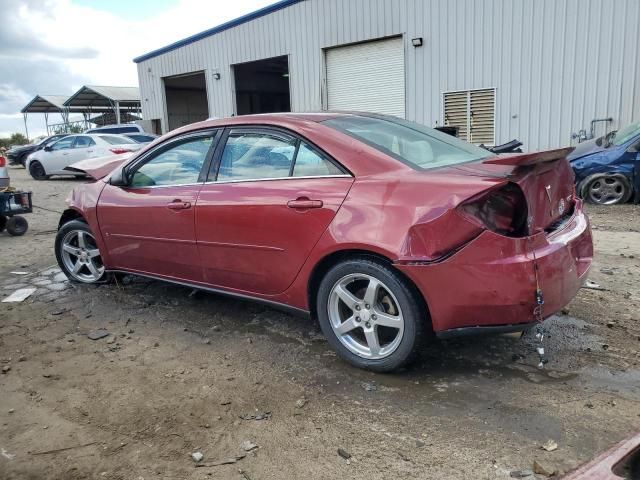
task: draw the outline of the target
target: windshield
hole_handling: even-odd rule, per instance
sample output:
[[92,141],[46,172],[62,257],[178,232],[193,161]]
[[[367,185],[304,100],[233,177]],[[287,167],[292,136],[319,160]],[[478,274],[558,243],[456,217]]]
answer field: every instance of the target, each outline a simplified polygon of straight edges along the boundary
[[640,122],[636,122],[638,123],[631,124],[613,133],[611,143],[614,145],[621,145],[636,136],[640,134]]
[[355,138],[400,161],[418,169],[428,169],[454,165],[470,162],[493,156],[493,153],[428,127],[394,117],[380,116],[349,115],[338,117],[323,121],[322,123]]

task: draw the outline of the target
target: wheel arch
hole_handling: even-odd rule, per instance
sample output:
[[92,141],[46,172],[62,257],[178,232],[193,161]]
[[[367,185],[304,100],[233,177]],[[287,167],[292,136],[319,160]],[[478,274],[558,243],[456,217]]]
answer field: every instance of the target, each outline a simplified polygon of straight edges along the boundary
[[373,260],[381,263],[390,268],[406,281],[407,285],[413,290],[416,299],[420,304],[426,314],[426,318],[429,322],[429,327],[431,329],[430,314],[427,302],[415,283],[406,275],[394,266],[392,261],[389,257],[375,251],[359,248],[345,249],[337,250],[327,254],[318,261],[309,276],[307,287],[307,299],[311,316],[315,319],[318,316],[316,310],[317,306],[315,291],[316,293],[322,279],[329,270],[336,265],[346,260],[352,259],[363,258]]
[[73,220],[80,220],[86,223],[88,223],[81,212],[73,208],[68,208],[63,212],[59,221],[58,228],[59,229],[66,223]]

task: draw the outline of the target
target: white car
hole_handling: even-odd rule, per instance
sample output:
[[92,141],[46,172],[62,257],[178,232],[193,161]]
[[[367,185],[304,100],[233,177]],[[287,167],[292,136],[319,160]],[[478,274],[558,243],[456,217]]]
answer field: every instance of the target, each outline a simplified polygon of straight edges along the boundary
[[25,167],[35,180],[46,180],[52,175],[81,175],[65,169],[65,167],[83,160],[99,157],[136,151],[146,146],[122,135],[108,134],[78,134],[65,137],[28,156]]

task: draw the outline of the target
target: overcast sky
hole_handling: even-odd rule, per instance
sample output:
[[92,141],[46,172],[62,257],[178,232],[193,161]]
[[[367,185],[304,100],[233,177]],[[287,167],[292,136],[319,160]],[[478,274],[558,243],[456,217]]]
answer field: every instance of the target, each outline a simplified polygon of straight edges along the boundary
[[[222,23],[275,2],[276,0],[2,0],[0,13],[0,137],[15,132],[25,133],[21,110],[36,94],[59,94],[70,95],[84,84],[130,86],[138,86],[134,57]],[[43,114],[31,114],[27,119],[30,138],[46,133]],[[50,116],[50,123],[61,120]]]

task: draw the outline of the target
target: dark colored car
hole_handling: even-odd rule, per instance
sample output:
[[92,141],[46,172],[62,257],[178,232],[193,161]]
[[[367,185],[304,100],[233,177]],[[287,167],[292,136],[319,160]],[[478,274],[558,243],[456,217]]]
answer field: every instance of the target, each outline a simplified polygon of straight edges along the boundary
[[69,134],[57,134],[45,138],[36,143],[15,147],[8,151],[6,154],[8,160],[11,165],[20,165],[25,166],[28,155],[43,148],[47,145],[52,143],[68,135]]
[[524,330],[563,308],[577,293],[589,271],[593,253],[590,226],[579,199],[574,197],[573,174],[565,156],[570,149],[500,156],[424,126],[387,116],[325,112],[316,114],[277,114],[246,116],[197,123],[175,130],[131,156],[89,160],[70,167],[94,177],[94,182],[76,186],[61,219],[54,247],[59,264],[70,280],[88,283],[107,281],[111,272],[129,272],[201,289],[254,299],[317,317],[330,344],[346,360],[359,367],[388,372],[407,363],[432,334],[444,337],[487,331],[496,332]]
[[622,128],[618,131],[613,131],[600,138],[580,143],[568,157],[575,174],[578,194],[583,198],[592,203],[611,205],[626,202],[633,198],[636,202],[640,201],[640,122]]

